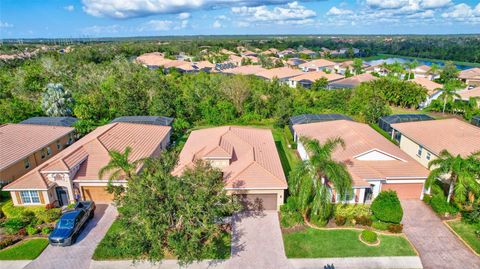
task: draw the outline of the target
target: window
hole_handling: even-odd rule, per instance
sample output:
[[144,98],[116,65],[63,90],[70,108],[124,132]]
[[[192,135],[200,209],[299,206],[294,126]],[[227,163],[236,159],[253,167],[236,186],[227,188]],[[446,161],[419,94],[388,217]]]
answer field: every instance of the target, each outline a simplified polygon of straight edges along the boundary
[[56,144],[57,150],[59,150],[63,147],[62,146],[59,140],[57,140]]
[[72,132],[71,134],[70,132],[68,142],[67,143],[68,145],[72,144],[74,140],[74,136]]
[[28,158],[24,159],[24,165],[25,169],[31,168],[30,167],[30,163]]
[[52,153],[51,148],[49,147],[47,147],[46,150],[48,156],[50,156]]
[[417,152],[417,156],[421,157],[423,149],[422,145],[421,147],[420,145]]
[[43,160],[46,156],[46,149],[45,148],[41,150],[41,157]]
[[38,191],[21,191],[20,194],[21,199],[23,204],[39,204],[40,202],[39,195]]
[[427,152],[426,157],[427,160],[430,160],[431,158],[431,153],[429,152]]

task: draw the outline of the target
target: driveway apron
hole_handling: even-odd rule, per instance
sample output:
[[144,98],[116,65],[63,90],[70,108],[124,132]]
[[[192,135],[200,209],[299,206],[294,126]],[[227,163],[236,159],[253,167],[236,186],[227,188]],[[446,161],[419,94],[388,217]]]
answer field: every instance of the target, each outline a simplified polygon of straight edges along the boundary
[[476,269],[480,268],[480,258],[471,252],[445,225],[431,209],[420,200],[406,200],[401,202],[404,212],[403,222],[404,228],[404,232],[419,252],[424,268],[428,269],[449,268]]
[[64,247],[56,247],[49,245],[40,256],[25,267],[27,269],[57,269],[89,269],[91,258],[97,245],[102,239],[113,222],[119,214],[114,206],[103,205],[99,204],[95,211],[95,217],[88,222],[74,244],[72,246]]

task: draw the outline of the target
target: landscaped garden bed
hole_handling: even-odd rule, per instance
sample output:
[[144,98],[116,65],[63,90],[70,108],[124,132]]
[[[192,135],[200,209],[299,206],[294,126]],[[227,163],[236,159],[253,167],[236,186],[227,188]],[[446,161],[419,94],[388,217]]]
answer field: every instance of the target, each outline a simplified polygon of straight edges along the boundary
[[[1,211],[3,216],[0,220],[0,255],[9,259],[15,259],[16,256],[22,256],[19,251],[25,251],[26,258],[21,259],[28,259],[33,256],[38,256],[43,250],[48,243],[47,238],[61,214],[60,208],[48,208],[41,206],[15,207],[10,199],[2,204]],[[14,253],[15,255],[9,258],[8,253]]]
[[407,239],[401,235],[377,235],[381,243],[377,246],[368,246],[359,240],[361,230],[345,229],[328,229],[320,230],[312,228],[306,228],[304,231],[294,232],[287,234],[283,234],[284,243],[286,254],[288,258],[315,258],[338,257],[364,257],[387,256],[416,256],[417,254]]

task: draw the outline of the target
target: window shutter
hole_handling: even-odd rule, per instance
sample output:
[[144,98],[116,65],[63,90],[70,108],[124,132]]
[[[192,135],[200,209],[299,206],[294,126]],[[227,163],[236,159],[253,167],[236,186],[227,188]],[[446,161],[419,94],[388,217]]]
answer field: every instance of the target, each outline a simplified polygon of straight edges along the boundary
[[17,204],[22,204],[22,199],[21,201],[20,193],[19,192],[15,192],[16,197],[17,201]]
[[43,193],[43,191],[38,191],[38,194],[40,201],[41,204],[45,204]]

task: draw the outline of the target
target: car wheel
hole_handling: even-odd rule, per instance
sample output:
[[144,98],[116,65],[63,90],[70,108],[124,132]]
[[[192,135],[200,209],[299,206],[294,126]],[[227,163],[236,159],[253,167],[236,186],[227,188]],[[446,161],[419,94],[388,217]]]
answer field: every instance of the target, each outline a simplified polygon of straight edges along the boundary
[[90,215],[89,216],[90,219],[94,218],[94,211],[91,211]]

